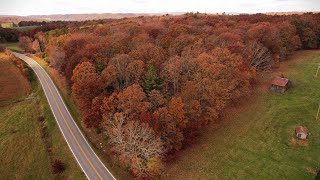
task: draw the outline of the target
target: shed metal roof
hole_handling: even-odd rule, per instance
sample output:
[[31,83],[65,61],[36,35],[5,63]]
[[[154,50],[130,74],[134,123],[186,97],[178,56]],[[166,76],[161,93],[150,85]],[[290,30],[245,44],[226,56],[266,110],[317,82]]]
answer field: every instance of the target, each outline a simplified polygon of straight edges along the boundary
[[288,79],[279,77],[276,77],[274,80],[273,78],[272,85],[280,86],[283,87],[287,85],[289,81]]
[[300,126],[296,128],[295,131],[297,133],[304,133],[308,134],[308,129],[304,127]]

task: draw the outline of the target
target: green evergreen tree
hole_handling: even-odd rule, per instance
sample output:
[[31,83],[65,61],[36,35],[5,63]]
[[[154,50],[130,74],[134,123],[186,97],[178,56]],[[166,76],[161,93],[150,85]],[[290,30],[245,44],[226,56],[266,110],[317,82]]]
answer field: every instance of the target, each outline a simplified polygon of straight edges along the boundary
[[148,94],[153,90],[160,90],[162,85],[161,82],[161,80],[158,75],[156,67],[152,66],[148,66],[147,70],[144,75],[143,80],[143,85],[144,91],[148,93]]
[[103,62],[101,61],[103,60],[97,60],[95,63],[96,70],[99,75],[100,75],[105,68],[105,66]]

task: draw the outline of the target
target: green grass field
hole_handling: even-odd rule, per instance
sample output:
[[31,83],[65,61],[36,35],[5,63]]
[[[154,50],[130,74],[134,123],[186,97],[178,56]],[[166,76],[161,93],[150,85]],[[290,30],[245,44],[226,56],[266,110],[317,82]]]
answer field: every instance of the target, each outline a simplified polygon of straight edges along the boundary
[[37,104],[35,100],[24,101],[6,106],[0,108],[0,156],[1,160],[0,173],[0,179],[34,179],[38,178],[47,179],[53,179],[53,175],[50,168],[50,162],[48,157],[40,135],[40,130],[38,126],[37,117],[39,114],[35,108]]
[[39,26],[22,26],[20,27],[13,27],[13,29],[16,29],[22,32],[23,32],[34,29]]
[[[177,161],[168,167],[168,174],[163,177],[163,179],[307,179],[314,180],[316,171],[320,170],[320,119],[315,119],[320,100],[320,74],[318,78],[314,77],[317,67],[320,62],[320,51],[306,51],[295,57],[303,60],[288,61],[285,70],[277,74],[283,74],[290,78],[293,82],[293,86],[289,91],[282,95],[269,92],[265,90],[258,93],[254,100],[250,100],[251,104],[246,106],[240,111],[229,111],[234,113],[231,118],[224,121],[217,130],[207,129],[205,133],[195,145],[182,152]],[[293,140],[294,128],[300,124],[307,127],[311,133],[308,143],[304,145],[299,145]]]
[[5,28],[12,28],[14,24],[12,23],[2,23],[1,22],[0,27]]
[[19,46],[19,42],[15,42],[17,43],[0,43],[0,45],[4,46],[13,51],[18,52],[23,52],[24,50]]
[[[35,96],[18,102],[13,102],[4,106],[0,106],[0,157],[1,161],[0,166],[0,179],[85,179],[85,176],[77,164],[62,135],[57,124],[56,123],[41,87],[34,74],[32,76],[32,87]],[[50,157],[45,146],[44,140],[41,136],[41,125],[37,120],[40,115],[45,117],[44,123],[47,128],[48,136],[48,140],[50,143],[51,154],[52,159],[59,159],[65,163],[66,169],[63,173],[57,176],[53,175],[51,168]]]

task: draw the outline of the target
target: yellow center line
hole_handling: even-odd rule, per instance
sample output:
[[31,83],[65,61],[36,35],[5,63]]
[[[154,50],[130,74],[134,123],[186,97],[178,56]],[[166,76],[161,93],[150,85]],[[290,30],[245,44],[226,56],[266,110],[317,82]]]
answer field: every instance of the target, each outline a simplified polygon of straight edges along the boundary
[[87,156],[83,149],[80,145],[74,134],[71,129],[64,116],[61,110],[59,105],[58,104],[56,99],[46,79],[42,73],[41,71],[40,73],[44,79],[44,80],[46,83],[53,98],[58,109],[58,110],[60,113],[65,123],[73,138],[76,142],[76,143],[80,149],[80,150],[84,156],[85,158],[89,163],[92,168],[99,177],[102,180],[104,179],[102,177],[93,165],[89,158]]

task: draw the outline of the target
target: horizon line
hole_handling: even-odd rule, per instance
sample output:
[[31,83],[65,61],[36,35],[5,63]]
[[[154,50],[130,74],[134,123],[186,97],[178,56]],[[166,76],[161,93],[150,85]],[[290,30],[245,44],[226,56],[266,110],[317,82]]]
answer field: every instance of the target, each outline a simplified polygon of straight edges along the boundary
[[181,15],[187,13],[192,13],[211,14],[224,14],[222,13],[231,14],[257,14],[276,13],[320,13],[320,9],[319,11],[276,11],[256,12],[230,12],[226,11],[208,12],[192,11],[180,12],[179,11],[175,12],[115,12],[94,13],[73,13],[67,14],[69,13],[63,14],[59,13],[47,14],[33,14],[27,15],[7,14],[0,14],[0,16],[4,17],[7,16],[7,17],[14,16],[22,17],[39,16],[46,16],[65,15],[92,15],[97,14],[95,15],[110,14],[150,14],[159,15],[170,14],[177,15],[175,14]]

